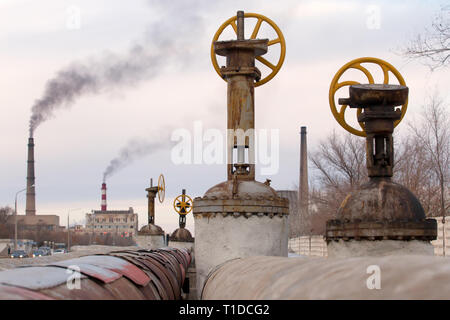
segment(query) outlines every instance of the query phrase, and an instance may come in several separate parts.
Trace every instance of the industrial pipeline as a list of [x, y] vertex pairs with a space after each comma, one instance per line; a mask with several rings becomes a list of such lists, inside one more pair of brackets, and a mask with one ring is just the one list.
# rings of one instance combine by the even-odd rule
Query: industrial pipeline
[[187, 269], [191, 262], [191, 253], [185, 249], [161, 248], [156, 250], [132, 250], [116, 251], [105, 254], [85, 256], [73, 259], [65, 260], [37, 266], [27, 266], [0, 272], [0, 299], [30, 300], [180, 300], [183, 292], [188, 293], [188, 281], [186, 277]]
[[202, 291], [201, 300], [265, 300], [280, 299], [284, 300], [299, 299], [429, 299], [450, 299], [450, 259], [446, 258], [421, 255], [390, 255], [379, 257], [327, 258], [308, 258], [298, 257], [294, 258], [257, 256], [231, 260], [218, 267], [209, 274]]

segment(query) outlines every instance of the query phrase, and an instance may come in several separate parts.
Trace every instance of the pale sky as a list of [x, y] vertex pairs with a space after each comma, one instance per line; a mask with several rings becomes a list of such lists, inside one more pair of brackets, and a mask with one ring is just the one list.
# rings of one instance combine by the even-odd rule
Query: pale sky
[[[428, 27], [444, 1], [229, 1], [185, 1], [53, 0], [1, 0], [0, 5], [0, 105], [2, 124], [0, 131], [0, 206], [13, 205], [15, 192], [25, 187], [28, 125], [32, 103], [42, 95], [47, 80], [53, 77], [57, 71], [76, 61], [101, 60], [105, 53], [124, 54], [135, 44], [145, 39], [152, 45], [153, 36], [173, 41], [173, 58], [158, 62], [158, 75], [134, 84], [83, 96], [66, 109], [56, 112], [55, 117], [42, 124], [35, 133], [36, 185], [37, 214], [59, 214], [62, 225], [66, 224], [68, 210], [79, 209], [70, 212], [71, 222], [82, 222], [86, 213], [100, 208], [100, 190], [102, 175], [109, 162], [131, 138], [141, 138], [154, 141], [162, 130], [182, 128], [192, 131], [194, 122], [201, 121], [204, 128], [226, 129], [226, 84], [214, 71], [209, 56], [212, 37], [221, 24], [240, 10], [262, 14], [273, 20], [281, 29], [286, 40], [286, 58], [281, 70], [273, 80], [255, 89], [256, 129], [280, 129], [280, 167], [277, 173], [270, 176], [256, 176], [261, 182], [270, 177], [274, 189], [291, 189], [298, 182], [299, 136], [300, 126], [308, 126], [308, 147], [311, 152], [317, 143], [333, 131], [344, 132], [332, 116], [328, 103], [328, 91], [331, 80], [341, 66], [353, 59], [366, 56], [381, 58], [395, 66], [403, 76], [410, 90], [408, 111], [405, 120], [417, 114], [429, 93], [438, 90], [448, 104], [450, 77], [448, 70], [431, 71], [417, 61], [410, 61], [397, 54], [414, 36]], [[151, 177], [156, 181], [160, 173], [164, 174], [166, 182], [166, 201], [156, 205], [156, 223], [169, 233], [178, 227], [178, 216], [172, 208], [173, 199], [185, 188], [192, 198], [203, 195], [206, 190], [225, 179], [225, 165], [187, 164], [175, 165], [171, 160], [171, 144], [137, 160], [108, 179], [108, 208], [122, 210], [132, 207], [139, 213], [140, 227], [146, 222], [146, 188]], [[73, 28], [69, 20], [74, 8], [80, 12], [79, 28]], [[25, 193], [19, 196], [18, 214], [24, 214]], [[187, 219], [187, 228], [194, 232], [192, 213]], [[379, 13], [379, 19], [373, 22], [374, 7]], [[397, 127], [401, 133], [403, 123]]]

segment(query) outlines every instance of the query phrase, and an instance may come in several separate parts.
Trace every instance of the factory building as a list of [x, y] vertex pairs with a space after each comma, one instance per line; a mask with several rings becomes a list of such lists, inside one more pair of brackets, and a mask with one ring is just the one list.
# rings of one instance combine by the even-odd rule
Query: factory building
[[[41, 215], [36, 215], [32, 216], [28, 215], [17, 215], [17, 223], [19, 231], [60, 231], [64, 230], [64, 227], [61, 227], [59, 223], [59, 215], [43, 215], [39, 214]], [[7, 222], [7, 223], [12, 225], [15, 223], [14, 216], [9, 216]]]
[[105, 234], [117, 235], [125, 237], [134, 237], [137, 235], [138, 227], [138, 214], [134, 212], [132, 206], [127, 210], [93, 210], [91, 214], [86, 214], [86, 232], [89, 233], [100, 234], [107, 235]]
[[85, 232], [88, 233], [102, 235], [115, 235], [125, 237], [131, 237], [133, 238], [137, 236], [138, 228], [138, 214], [134, 212], [132, 206], [127, 210], [107, 210], [107, 202], [106, 193], [107, 187], [104, 181], [101, 188], [101, 210], [92, 210], [92, 212], [86, 214], [86, 221]]

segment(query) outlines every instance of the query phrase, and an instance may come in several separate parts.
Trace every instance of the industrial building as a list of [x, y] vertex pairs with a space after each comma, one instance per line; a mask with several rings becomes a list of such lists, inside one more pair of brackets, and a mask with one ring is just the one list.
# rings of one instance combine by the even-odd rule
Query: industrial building
[[[59, 231], [64, 230], [64, 227], [61, 227], [59, 223], [60, 217], [57, 215], [17, 215], [17, 224], [20, 230], [33, 231], [41, 230], [54, 231]], [[8, 222], [9, 223], [14, 224], [14, 216], [10, 216]]]
[[134, 212], [133, 208], [131, 207], [127, 210], [107, 210], [106, 189], [106, 183], [102, 183], [101, 194], [101, 210], [92, 210], [92, 212], [86, 214], [86, 221], [85, 232], [88, 233], [107, 235], [108, 234], [126, 237], [136, 237], [138, 230], [138, 214]]
[[138, 215], [134, 212], [132, 206], [127, 210], [94, 210], [90, 213], [86, 214], [86, 233], [103, 234], [114, 234], [126, 237], [135, 237], [138, 230]]

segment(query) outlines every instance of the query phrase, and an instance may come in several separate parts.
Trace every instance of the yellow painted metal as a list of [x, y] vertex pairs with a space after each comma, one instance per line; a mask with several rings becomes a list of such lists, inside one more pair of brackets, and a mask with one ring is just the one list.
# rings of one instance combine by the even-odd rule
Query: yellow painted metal
[[[360, 84], [356, 81], [345, 81], [339, 82], [341, 76], [349, 69], [355, 69], [363, 72], [367, 78], [369, 83], [371, 84], [375, 83], [372, 75], [369, 70], [362, 66], [363, 63], [370, 63], [378, 65], [381, 69], [383, 73], [383, 84], [389, 84], [389, 72], [392, 72], [397, 79], [400, 85], [406, 86], [405, 81], [397, 69], [387, 62], [378, 58], [368, 57], [363, 57], [351, 61], [341, 67], [334, 77], [330, 85], [329, 94], [329, 102], [332, 113], [337, 122], [347, 131], [353, 134], [364, 137], [366, 136], [363, 123], [359, 122], [361, 129], [355, 128], [347, 123], [345, 119], [345, 112], [348, 106], [343, 104], [338, 111], [335, 101], [335, 97], [336, 91], [345, 86], [349, 86], [355, 84]], [[394, 123], [396, 127], [401, 121], [406, 113], [408, 101], [401, 107], [401, 118]], [[357, 112], [357, 117], [362, 111], [358, 107]]]
[[161, 173], [158, 179], [158, 198], [161, 204], [164, 200], [165, 196], [165, 180], [163, 175]]
[[176, 212], [180, 214], [181, 215], [185, 215], [191, 212], [192, 211], [193, 203], [192, 199], [188, 195], [182, 194], [181, 194], [174, 199], [173, 206]]
[[[275, 65], [262, 57], [256, 57], [256, 59], [272, 70], [267, 76], [263, 77], [259, 81], [255, 82], [255, 87], [259, 86], [266, 83], [275, 77], [275, 76], [279, 71], [284, 62], [286, 51], [286, 45], [284, 37], [279, 27], [270, 19], [260, 14], [252, 13], [245, 13], [244, 18], [256, 18], [257, 22], [249, 39], [255, 39], [263, 22], [267, 23], [274, 29], [277, 34], [277, 38], [268, 41], [268, 47], [280, 43], [280, 56], [278, 61]], [[229, 26], [231, 26], [237, 35], [237, 27], [236, 23], [237, 17], [233, 16], [224, 22], [218, 29], [213, 38], [211, 46], [211, 58], [214, 68], [220, 77], [222, 77], [214, 49], [214, 42], [218, 40], [223, 31]]]

